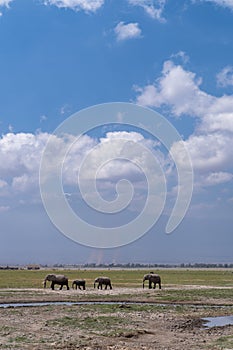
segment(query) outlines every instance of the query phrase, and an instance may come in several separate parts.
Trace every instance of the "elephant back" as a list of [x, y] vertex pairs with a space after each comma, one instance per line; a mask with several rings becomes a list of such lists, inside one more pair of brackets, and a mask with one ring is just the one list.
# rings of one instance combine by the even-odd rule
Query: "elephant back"
[[110, 282], [110, 278], [105, 276], [100, 276], [102, 277], [97, 277], [95, 280], [95, 282], [99, 282], [103, 283], [106, 282]]

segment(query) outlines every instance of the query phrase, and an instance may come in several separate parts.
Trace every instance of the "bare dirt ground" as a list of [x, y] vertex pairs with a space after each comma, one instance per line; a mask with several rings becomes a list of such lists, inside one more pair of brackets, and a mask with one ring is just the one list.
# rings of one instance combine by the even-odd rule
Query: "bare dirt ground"
[[[0, 302], [57, 301], [112, 300], [121, 302], [117, 304], [61, 305], [51, 305], [31, 307], [14, 307], [0, 308], [0, 349], [35, 350], [53, 349], [72, 350], [76, 349], [97, 350], [126, 350], [130, 349], [143, 350], [147, 349], [174, 350], [208, 349], [215, 350], [223, 349], [228, 350], [233, 349], [233, 326], [205, 328], [202, 318], [212, 316], [233, 314], [233, 302], [217, 300], [202, 299], [200, 303], [183, 302], [176, 306], [170, 304], [164, 305], [158, 304], [160, 290], [143, 290], [139, 288], [115, 288], [111, 290], [89, 290], [85, 291], [73, 290], [52, 291], [48, 289], [0, 289]], [[166, 286], [167, 290], [193, 289], [200, 288], [205, 290], [205, 286]], [[130, 304], [134, 301], [145, 303], [139, 304]], [[148, 301], [156, 304], [152, 305], [145, 302]], [[229, 305], [224, 307], [218, 307], [223, 304]]]

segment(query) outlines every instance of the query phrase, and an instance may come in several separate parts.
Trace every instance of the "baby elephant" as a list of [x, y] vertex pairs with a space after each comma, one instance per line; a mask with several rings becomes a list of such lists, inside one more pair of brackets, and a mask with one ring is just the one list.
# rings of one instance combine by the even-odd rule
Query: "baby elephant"
[[95, 279], [94, 284], [94, 288], [96, 287], [96, 283], [98, 283], [97, 287], [99, 290], [99, 287], [102, 291], [102, 286], [105, 285], [105, 288], [106, 290], [108, 285], [111, 290], [112, 288], [111, 282], [110, 278], [106, 277], [99, 277]]
[[84, 280], [74, 280], [72, 284], [72, 288], [75, 289], [77, 289], [77, 286], [81, 291], [81, 286], [84, 291], [86, 289], [85, 286], [86, 281]]

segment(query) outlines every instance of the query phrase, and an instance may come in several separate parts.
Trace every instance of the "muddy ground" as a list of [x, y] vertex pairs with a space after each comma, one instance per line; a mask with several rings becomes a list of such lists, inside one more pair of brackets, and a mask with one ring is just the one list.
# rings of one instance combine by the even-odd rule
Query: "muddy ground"
[[[151, 349], [170, 350], [213, 349], [233, 349], [233, 326], [215, 327], [210, 329], [206, 328], [202, 318], [210, 316], [225, 315], [233, 315], [233, 301], [210, 300], [209, 298], [200, 302], [182, 302], [177, 305], [165, 305], [158, 301], [159, 290], [143, 290], [139, 288], [117, 288], [113, 290], [102, 291], [90, 290], [86, 291], [74, 290], [55, 291], [39, 289], [0, 289], [0, 302], [57, 301], [102, 300], [120, 300], [119, 304], [63, 305], [53, 305], [30, 307], [14, 307], [0, 308], [0, 349], [40, 350], [45, 349], [60, 349], [119, 350], [134, 349], [138, 350]], [[130, 304], [134, 301], [143, 301], [143, 304]], [[167, 286], [167, 290], [176, 288], [176, 286]], [[196, 286], [187, 286], [184, 288], [199, 288]], [[147, 300], [154, 304], [147, 304]]]

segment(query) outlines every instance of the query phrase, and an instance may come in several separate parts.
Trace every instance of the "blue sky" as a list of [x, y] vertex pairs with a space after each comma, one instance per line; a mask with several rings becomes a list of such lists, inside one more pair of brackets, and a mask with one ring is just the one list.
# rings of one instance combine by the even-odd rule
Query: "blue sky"
[[[233, 155], [233, 2], [229, 0], [79, 0], [0, 0], [0, 223], [0, 264], [25, 263], [147, 262], [232, 262]], [[67, 193], [73, 192], [73, 197], [69, 198], [72, 208], [87, 218], [90, 214], [80, 201], [80, 194], [74, 187], [80, 161], [94, 147], [98, 147], [95, 160], [99, 160], [105, 152], [104, 144], [109, 141], [111, 151], [112, 139], [125, 137], [151, 149], [161, 163], [168, 183], [167, 205], [157, 224], [145, 235], [131, 244], [113, 249], [98, 249], [86, 247], [71, 241], [61, 234], [50, 221], [42, 204], [39, 188], [39, 171], [41, 156], [49, 136], [63, 122], [72, 114], [90, 106], [110, 102], [132, 102], [159, 112], [174, 126], [182, 137], [192, 160], [194, 175], [193, 197], [189, 208], [182, 222], [170, 236], [164, 233], [168, 215], [175, 201], [176, 183], [174, 167], [159, 145], [143, 132], [128, 128], [97, 130], [81, 139], [71, 152], [64, 169], [64, 186]], [[111, 217], [109, 221], [128, 220], [140, 211], [140, 199], [145, 197], [145, 182], [137, 168], [115, 162], [101, 174], [100, 193], [107, 199], [114, 197], [114, 185], [122, 176], [133, 182], [138, 190], [131, 207], [120, 219]], [[92, 213], [93, 220], [101, 226], [107, 217]]]

